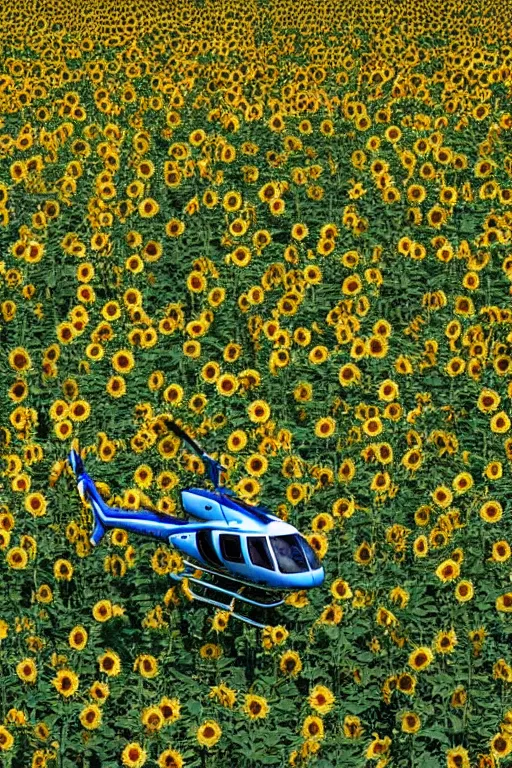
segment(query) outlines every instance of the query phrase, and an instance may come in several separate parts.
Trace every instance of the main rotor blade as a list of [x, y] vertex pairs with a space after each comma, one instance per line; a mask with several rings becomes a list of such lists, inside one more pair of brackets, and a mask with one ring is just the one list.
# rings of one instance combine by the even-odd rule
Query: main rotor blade
[[168, 420], [167, 426], [179, 437], [188, 443], [200, 456], [207, 455], [203, 448], [180, 427], [174, 422]]

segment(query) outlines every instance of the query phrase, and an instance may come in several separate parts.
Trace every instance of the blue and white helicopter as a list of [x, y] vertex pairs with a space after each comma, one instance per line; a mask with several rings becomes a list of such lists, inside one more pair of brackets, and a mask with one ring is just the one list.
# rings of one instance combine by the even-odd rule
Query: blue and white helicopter
[[[285, 602], [281, 594], [272, 602], [261, 602], [240, 593], [248, 587], [266, 591], [284, 592], [308, 589], [322, 585], [324, 578], [324, 570], [311, 546], [298, 530], [261, 506], [253, 506], [236, 497], [233, 491], [220, 486], [220, 473], [226, 470], [217, 460], [210, 456], [185, 432], [175, 422], [167, 422], [174, 433], [189, 444], [207, 464], [209, 477], [214, 486], [213, 492], [199, 487], [180, 490], [183, 509], [194, 519], [185, 520], [155, 511], [112, 508], [103, 501], [92, 479], [86, 472], [80, 455], [72, 448], [67, 458], [75, 476], [82, 501], [91, 505], [94, 519], [94, 527], [90, 540], [94, 546], [98, 545], [108, 528], [118, 528], [164, 540], [171, 544], [189, 559], [183, 559], [185, 570], [170, 577], [180, 581], [186, 578], [192, 584], [232, 598], [229, 604], [189, 591], [193, 598], [230, 612], [235, 617], [249, 624], [262, 628], [267, 625], [234, 611], [235, 599], [265, 610], [275, 608]], [[238, 590], [200, 579], [193, 575], [196, 570], [214, 577], [218, 577], [230, 587], [236, 583]]]

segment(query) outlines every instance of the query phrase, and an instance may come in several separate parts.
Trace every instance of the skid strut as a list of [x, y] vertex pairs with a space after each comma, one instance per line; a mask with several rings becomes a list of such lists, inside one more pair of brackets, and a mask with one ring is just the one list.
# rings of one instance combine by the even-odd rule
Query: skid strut
[[210, 604], [229, 612], [233, 616], [253, 626], [264, 628], [268, 625], [256, 621], [242, 614], [234, 612], [235, 599], [244, 602], [262, 608], [274, 608], [284, 603], [284, 598], [273, 602], [262, 602], [254, 600], [234, 591], [226, 589], [210, 582], [202, 580], [190, 575], [192, 573], [197, 570], [210, 574], [235, 583], [243, 588], [247, 586], [258, 589], [257, 585], [227, 576], [223, 573], [200, 566], [184, 560], [186, 567], [185, 572], [170, 575], [174, 580], [181, 581], [186, 578], [188, 581], [198, 585], [207, 590], [210, 589], [214, 591], [231, 597], [232, 601], [228, 604], [200, 595], [189, 589], [190, 593], [194, 599]]

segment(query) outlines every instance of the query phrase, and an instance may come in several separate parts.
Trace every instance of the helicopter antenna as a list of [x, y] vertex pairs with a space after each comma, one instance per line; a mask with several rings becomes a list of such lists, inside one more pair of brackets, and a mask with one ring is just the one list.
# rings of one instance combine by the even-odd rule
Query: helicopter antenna
[[180, 427], [174, 422], [168, 421], [167, 424], [170, 429], [179, 437], [191, 446], [194, 451], [203, 459], [207, 462], [209, 476], [216, 490], [220, 488], [220, 473], [228, 470], [222, 464], [212, 457], [193, 439]]

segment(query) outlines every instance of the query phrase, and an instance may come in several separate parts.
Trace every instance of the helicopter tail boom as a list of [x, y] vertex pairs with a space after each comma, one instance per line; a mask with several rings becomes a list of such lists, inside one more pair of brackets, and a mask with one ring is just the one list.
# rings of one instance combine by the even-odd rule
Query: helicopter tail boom
[[105, 533], [107, 520], [106, 517], [107, 506], [101, 497], [92, 479], [85, 471], [83, 462], [80, 456], [75, 450], [71, 450], [68, 457], [71, 466], [76, 477], [78, 490], [82, 501], [90, 503], [92, 508], [94, 521], [94, 528], [90, 540], [93, 546], [99, 544]]

